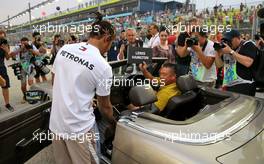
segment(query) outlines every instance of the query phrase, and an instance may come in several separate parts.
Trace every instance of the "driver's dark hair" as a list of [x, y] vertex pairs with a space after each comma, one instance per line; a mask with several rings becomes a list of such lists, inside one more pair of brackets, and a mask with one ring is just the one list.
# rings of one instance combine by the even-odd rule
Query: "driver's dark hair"
[[166, 68], [170, 68], [176, 76], [177, 74], [177, 69], [176, 64], [170, 63], [166, 63], [162, 65], [163, 69], [165, 67]]
[[99, 38], [99, 39], [106, 35], [109, 35], [110, 37], [110, 39], [114, 39], [116, 34], [115, 35], [115, 30], [113, 25], [110, 22], [103, 20], [103, 17], [101, 13], [97, 12], [95, 14], [96, 16], [95, 21], [92, 25], [92, 29], [89, 36], [91, 37], [89, 38]]

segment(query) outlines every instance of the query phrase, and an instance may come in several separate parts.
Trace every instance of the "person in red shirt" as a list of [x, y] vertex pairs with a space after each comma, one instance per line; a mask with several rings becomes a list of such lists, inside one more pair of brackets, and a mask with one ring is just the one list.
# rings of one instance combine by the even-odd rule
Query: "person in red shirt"
[[177, 36], [173, 34], [171, 35], [169, 35], [168, 38], [168, 44], [170, 45], [174, 44], [177, 38]]

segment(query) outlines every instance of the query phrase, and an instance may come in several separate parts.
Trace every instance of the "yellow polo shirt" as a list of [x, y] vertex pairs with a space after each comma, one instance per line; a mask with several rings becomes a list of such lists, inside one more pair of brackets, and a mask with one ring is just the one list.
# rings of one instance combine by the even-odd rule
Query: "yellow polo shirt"
[[181, 95], [181, 93], [176, 84], [177, 83], [174, 83], [169, 85], [163, 86], [161, 87], [156, 94], [157, 96], [158, 101], [154, 103], [156, 106], [160, 111], [160, 112], [163, 111], [167, 104], [170, 98], [173, 98], [171, 97]]

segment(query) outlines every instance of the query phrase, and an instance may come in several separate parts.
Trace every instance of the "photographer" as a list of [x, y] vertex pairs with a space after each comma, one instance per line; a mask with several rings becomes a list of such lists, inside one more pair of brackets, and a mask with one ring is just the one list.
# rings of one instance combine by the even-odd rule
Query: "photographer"
[[25, 103], [25, 93], [27, 90], [27, 83], [30, 87], [33, 83], [35, 74], [36, 74], [33, 63], [32, 62], [32, 58], [39, 55], [39, 52], [35, 46], [29, 43], [29, 39], [25, 37], [23, 37], [20, 41], [21, 44], [20, 45], [15, 47], [13, 51], [10, 55], [14, 57], [15, 55], [17, 62], [18, 60], [21, 64], [22, 69], [21, 70], [21, 89], [24, 95], [21, 103]]
[[136, 36], [136, 31], [133, 29], [130, 28], [126, 30], [126, 35], [127, 41], [123, 42], [120, 48], [119, 55], [118, 53], [117, 59], [120, 60], [127, 59], [127, 50], [128, 46], [137, 47], [143, 47], [143, 43], [142, 41], [137, 39]]
[[255, 35], [256, 46], [261, 50], [264, 50], [264, 41], [263, 37], [257, 34], [258, 35]]
[[0, 73], [1, 79], [0, 81], [2, 89], [2, 93], [4, 98], [5, 104], [5, 108], [6, 106], [7, 110], [11, 112], [15, 110], [14, 109], [9, 103], [9, 94], [10, 82], [9, 77], [7, 73], [7, 69], [5, 65], [5, 58], [7, 61], [10, 57], [9, 53], [10, 51], [8, 43], [6, 39], [6, 33], [4, 31], [0, 30]]
[[[37, 48], [39, 52], [39, 56], [36, 57], [36, 60], [38, 60], [42, 62], [43, 58], [44, 60], [45, 55], [47, 52], [47, 51], [44, 44], [41, 40], [41, 36], [39, 32], [34, 32], [32, 35], [33, 39], [32, 44]], [[35, 77], [36, 83], [39, 83], [40, 81], [40, 75], [42, 79], [42, 81], [47, 81], [47, 79], [45, 75], [46, 75], [46, 73], [42, 71], [39, 67], [36, 66], [35, 69], [36, 69], [36, 73]]]
[[61, 40], [61, 36], [58, 34], [54, 36], [53, 40], [53, 44], [51, 49], [51, 53], [52, 57], [51, 56], [50, 64], [54, 65], [53, 64], [56, 57], [56, 55], [60, 49], [64, 44], [64, 42], [65, 41]]
[[189, 54], [191, 52], [187, 51], [188, 47], [186, 44], [186, 39], [190, 38], [191, 37], [192, 27], [198, 24], [198, 20], [194, 18], [195, 19], [187, 20], [186, 23], [186, 31], [179, 34], [177, 41], [176, 50], [176, 60], [175, 58], [177, 65], [177, 70], [178, 76], [179, 76], [183, 75], [188, 74], [190, 67], [191, 58]]
[[[201, 85], [213, 88], [215, 86], [216, 78], [216, 67], [214, 62], [215, 60], [215, 55], [216, 53], [213, 46], [214, 44], [211, 40], [207, 39], [207, 33], [203, 32], [201, 28], [195, 28], [192, 33], [192, 37], [186, 40], [186, 46], [190, 48], [186, 50], [189, 51], [191, 57], [191, 61], [190, 65], [191, 73], [199, 85]], [[186, 56], [189, 53], [185, 53]]]
[[[93, 104], [93, 99], [96, 94], [100, 113], [109, 121], [110, 127], [114, 133], [116, 121], [113, 116], [112, 106], [110, 100], [110, 91], [112, 79], [112, 71], [111, 67], [103, 57], [103, 54], [108, 51], [115, 37], [115, 32], [114, 28], [111, 24], [101, 18], [92, 24], [92, 29], [88, 43], [71, 44], [63, 46], [57, 54], [53, 67], [53, 97], [49, 129], [56, 135], [56, 139], [53, 140], [53, 150], [55, 159], [57, 164], [62, 164], [69, 163], [80, 164], [99, 163], [99, 157], [100, 151], [99, 144], [100, 144], [98, 131], [95, 119]], [[79, 141], [81, 140], [75, 136], [81, 136], [85, 137], [84, 141]]]
[[252, 68], [254, 60], [257, 54], [257, 48], [252, 41], [245, 41], [241, 39], [240, 34], [237, 30], [232, 29], [230, 32], [225, 33], [223, 38], [226, 43], [221, 43], [224, 45], [221, 49], [217, 51], [216, 59], [216, 63], [217, 67], [224, 66], [224, 76], [223, 85], [226, 90], [243, 94], [251, 96], [255, 96], [256, 90], [255, 81], [254, 83]]

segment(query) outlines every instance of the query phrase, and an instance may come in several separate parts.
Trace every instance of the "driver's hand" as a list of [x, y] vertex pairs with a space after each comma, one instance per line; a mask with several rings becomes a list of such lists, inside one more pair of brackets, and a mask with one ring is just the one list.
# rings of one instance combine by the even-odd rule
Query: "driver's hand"
[[141, 64], [139, 64], [139, 69], [143, 72], [147, 70], [148, 65], [144, 62]]

